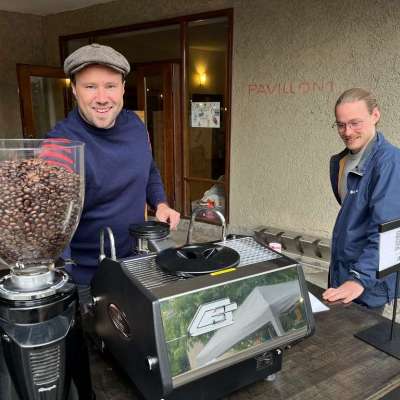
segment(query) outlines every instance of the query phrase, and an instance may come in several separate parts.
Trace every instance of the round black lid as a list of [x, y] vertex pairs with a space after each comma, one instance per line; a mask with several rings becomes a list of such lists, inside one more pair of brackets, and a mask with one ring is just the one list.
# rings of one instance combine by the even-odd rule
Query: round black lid
[[131, 224], [129, 227], [129, 231], [130, 235], [136, 238], [148, 239], [152, 239], [154, 240], [158, 239], [162, 239], [168, 236], [170, 232], [170, 228], [168, 223], [156, 221], [145, 221], [144, 223], [138, 224]]
[[159, 253], [156, 258], [157, 265], [162, 269], [172, 274], [180, 276], [191, 276], [211, 273], [223, 269], [234, 267], [238, 265], [240, 261], [240, 257], [239, 253], [229, 247], [208, 243], [186, 245], [179, 248], [169, 248]]

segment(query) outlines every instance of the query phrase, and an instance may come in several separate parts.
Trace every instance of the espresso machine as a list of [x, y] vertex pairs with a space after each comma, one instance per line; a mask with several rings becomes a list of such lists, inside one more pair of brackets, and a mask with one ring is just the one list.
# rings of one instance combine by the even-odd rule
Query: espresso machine
[[91, 383], [87, 350], [82, 334], [76, 286], [72, 283], [64, 271], [55, 267], [55, 262], [64, 248], [69, 242], [79, 221], [84, 197], [84, 173], [83, 144], [64, 140], [0, 140], [0, 263], [0, 371], [0, 400], [83, 400], [94, 399]]
[[115, 248], [115, 238], [111, 229], [106, 227], [100, 234], [100, 248], [99, 267], [91, 283], [96, 332], [104, 349], [108, 351], [136, 386], [146, 400], [212, 400], [219, 399], [245, 386], [262, 379], [273, 380], [276, 373], [281, 370], [284, 347], [311, 335], [315, 328], [307, 289], [301, 265], [294, 260], [274, 251], [256, 236], [226, 235], [225, 219], [218, 210], [210, 210], [222, 221], [222, 237], [220, 241], [197, 243], [192, 241], [194, 219], [205, 210], [199, 209], [193, 213], [185, 245], [176, 247], [168, 237], [168, 225], [161, 222], [149, 221], [141, 225], [132, 225], [129, 230], [137, 245], [130, 257], [119, 258]]

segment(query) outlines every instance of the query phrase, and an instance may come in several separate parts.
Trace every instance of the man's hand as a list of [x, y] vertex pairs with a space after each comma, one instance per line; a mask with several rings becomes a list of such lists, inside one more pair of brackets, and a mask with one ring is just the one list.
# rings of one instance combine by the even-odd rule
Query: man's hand
[[364, 291], [364, 287], [359, 282], [355, 281], [346, 281], [341, 285], [337, 288], [327, 288], [322, 295], [323, 299], [330, 302], [340, 301], [345, 304], [349, 303], [360, 296]]
[[166, 204], [164, 203], [160, 203], [157, 207], [156, 214], [156, 218], [160, 221], [169, 223], [171, 229], [175, 231], [180, 220], [180, 213], [171, 208]]

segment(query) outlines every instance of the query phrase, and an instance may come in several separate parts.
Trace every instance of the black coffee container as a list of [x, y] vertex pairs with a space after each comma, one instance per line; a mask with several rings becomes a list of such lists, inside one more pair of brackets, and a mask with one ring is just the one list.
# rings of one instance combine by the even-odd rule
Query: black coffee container
[[[77, 294], [75, 285], [66, 283], [59, 292], [44, 298], [27, 300], [13, 300], [0, 298], [0, 399], [9, 400], [88, 400], [95, 398], [92, 390], [87, 348], [82, 333], [80, 316], [78, 306]], [[3, 279], [0, 284], [5, 284]]]

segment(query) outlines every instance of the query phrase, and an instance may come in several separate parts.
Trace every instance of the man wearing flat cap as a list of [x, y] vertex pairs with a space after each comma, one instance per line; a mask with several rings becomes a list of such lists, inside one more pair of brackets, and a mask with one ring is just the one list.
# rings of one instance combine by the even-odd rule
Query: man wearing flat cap
[[[130, 70], [130, 64], [124, 56], [110, 47], [97, 44], [92, 44], [80, 48], [71, 54], [64, 62], [64, 71], [71, 79], [72, 89], [78, 106], [71, 111], [67, 118], [57, 124], [47, 137], [77, 140], [85, 143], [85, 201], [79, 225], [69, 247], [63, 254], [63, 258], [71, 258], [74, 262], [67, 267], [75, 282], [82, 285], [89, 285], [98, 265], [99, 247], [99, 233], [102, 228], [110, 226], [115, 236], [116, 253], [119, 258], [128, 256], [132, 250], [133, 244], [128, 231], [129, 224], [143, 222], [146, 202], [156, 210], [156, 219], [169, 223], [172, 229], [176, 228], [180, 218], [179, 214], [168, 206], [160, 176], [154, 162], [146, 128], [134, 112], [123, 109], [123, 96], [126, 76]], [[59, 152], [55, 155], [59, 162], [66, 163], [69, 155]]]

